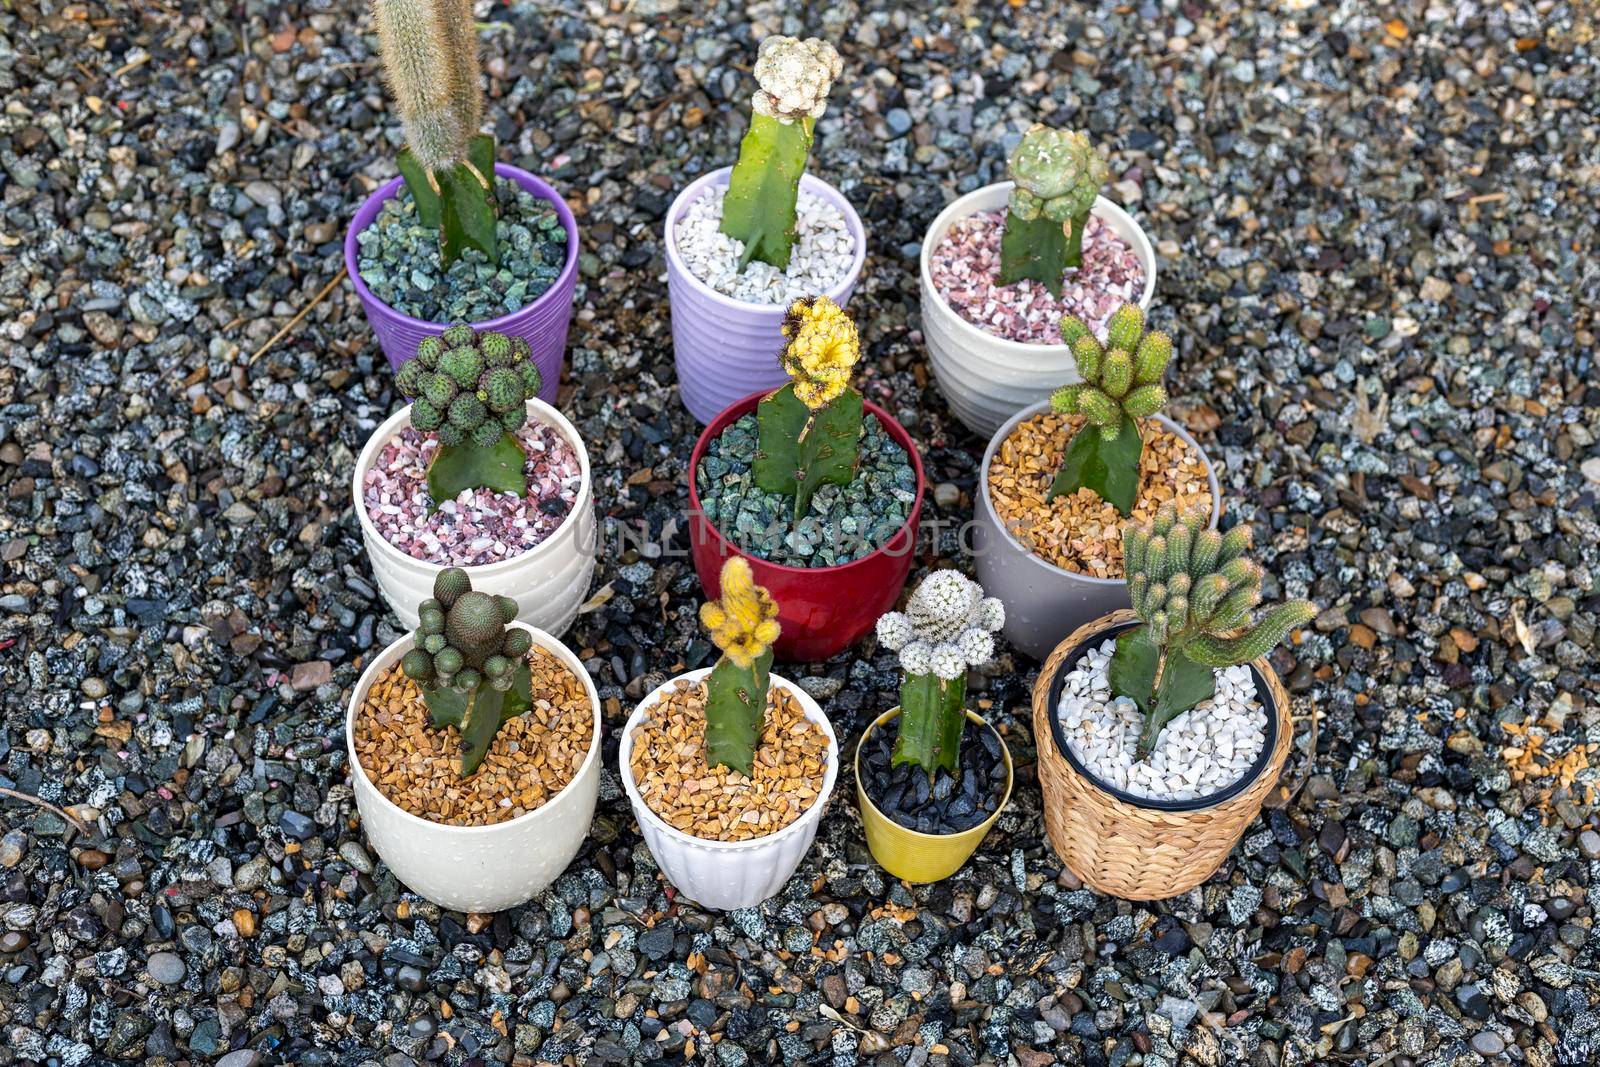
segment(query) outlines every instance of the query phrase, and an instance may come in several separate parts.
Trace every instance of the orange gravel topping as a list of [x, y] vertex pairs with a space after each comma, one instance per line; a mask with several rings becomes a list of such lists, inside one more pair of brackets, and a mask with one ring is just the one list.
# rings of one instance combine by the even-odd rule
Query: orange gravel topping
[[702, 682], [681, 680], [664, 693], [632, 735], [630, 769], [639, 793], [652, 811], [674, 829], [708, 840], [733, 842], [767, 836], [795, 822], [817, 799], [823, 786], [829, 757], [827, 736], [818, 724], [806, 718], [798, 699], [779, 685], [770, 688], [764, 728], [758, 743], [752, 778], [721, 767], [713, 770], [705, 764], [704, 745], [706, 688]]
[[1063, 569], [1097, 577], [1123, 578], [1122, 531], [1126, 521], [1149, 522], [1163, 503], [1175, 502], [1180, 512], [1195, 505], [1211, 508], [1211, 494], [1204, 464], [1196, 450], [1152, 419], [1140, 421], [1143, 443], [1140, 484], [1131, 519], [1125, 521], [1111, 505], [1087, 488], [1047, 503], [1046, 496], [1062, 462], [1065, 446], [1085, 420], [1080, 416], [1046, 412], [1022, 421], [997, 449], [988, 473], [991, 503], [1006, 529], [1037, 556]]
[[501, 726], [477, 772], [465, 779], [459, 775], [460, 739], [455, 727], [432, 728], [421, 690], [395, 663], [376, 680], [356, 717], [354, 747], [363, 770], [385, 797], [410, 813], [437, 823], [460, 826], [492, 825], [537, 810], [572, 781], [588, 753], [593, 727], [593, 709], [581, 681], [554, 655], [536, 644], [528, 655], [534, 707]]

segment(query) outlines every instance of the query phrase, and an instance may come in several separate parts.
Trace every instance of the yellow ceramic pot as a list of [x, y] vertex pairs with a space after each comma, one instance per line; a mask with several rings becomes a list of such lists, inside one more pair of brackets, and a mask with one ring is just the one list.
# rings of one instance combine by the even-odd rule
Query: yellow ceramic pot
[[[1014, 768], [1009, 748], [996, 730], [1006, 770], [1006, 789], [999, 806], [985, 821], [965, 831], [954, 834], [926, 834], [901, 826], [879, 810], [870, 800], [862, 783], [861, 749], [874, 731], [883, 728], [901, 712], [897, 707], [883, 714], [869, 726], [856, 746], [855, 767], [858, 803], [869, 848], [875, 860], [891, 875], [915, 883], [936, 882], [952, 875], [967, 861], [993, 826], [1008, 801], [1014, 782]], [[968, 719], [986, 729], [993, 729], [982, 717], [968, 709]]]

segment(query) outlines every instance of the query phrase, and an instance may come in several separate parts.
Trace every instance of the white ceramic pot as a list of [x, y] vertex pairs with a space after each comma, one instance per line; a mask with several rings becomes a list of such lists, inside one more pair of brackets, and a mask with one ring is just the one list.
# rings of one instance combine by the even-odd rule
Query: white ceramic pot
[[796, 821], [773, 834], [753, 840], [724, 842], [702, 839], [673, 828], [653, 812], [644, 801], [631, 775], [632, 738], [635, 728], [645, 721], [662, 694], [681, 680], [699, 681], [711, 672], [709, 667], [678, 675], [649, 693], [638, 705], [624, 726], [619, 745], [620, 776], [646, 844], [668, 880], [684, 895], [703, 906], [723, 910], [755, 906], [781, 890], [808, 851], [836, 781], [839, 762], [838, 742], [830, 723], [815, 700], [796, 685], [772, 673], [770, 683], [787, 689], [799, 702], [807, 718], [817, 723], [828, 738], [828, 763], [819, 797]]
[[[982, 187], [957, 199], [934, 220], [922, 240], [920, 278], [923, 330], [936, 380], [954, 414], [975, 433], [986, 438], [1019, 409], [1047, 397], [1056, 388], [1079, 380], [1067, 345], [1018, 342], [992, 335], [958, 315], [937, 291], [930, 272], [930, 255], [955, 222], [980, 212], [1004, 210], [1014, 183], [1006, 181]], [[1148, 312], [1155, 289], [1157, 269], [1154, 249], [1141, 227], [1124, 209], [1100, 195], [1091, 211], [1136, 251], [1144, 270], [1145, 284], [1138, 305]]]
[[[518, 621], [560, 637], [568, 629], [587, 594], [595, 562], [597, 532], [589, 457], [578, 431], [558, 410], [538, 399], [527, 400], [528, 411], [540, 421], [552, 427], [575, 449], [582, 479], [574, 505], [559, 527], [541, 544], [511, 559], [465, 568], [475, 590], [515, 598], [520, 606]], [[352, 481], [353, 499], [367, 555], [381, 592], [406, 629], [416, 628], [419, 604], [432, 596], [434, 580], [444, 566], [412, 558], [388, 542], [370, 521], [363, 499], [363, 480], [385, 442], [411, 424], [409, 404], [380, 424], [358, 457]]]
[[407, 887], [441, 906], [458, 911], [485, 913], [509, 909], [542, 893], [567, 867], [586, 838], [596, 807], [600, 773], [601, 715], [598, 695], [589, 674], [575, 654], [556, 638], [536, 628], [521, 626], [530, 632], [534, 644], [551, 652], [577, 676], [588, 695], [593, 723], [588, 752], [574, 779], [542, 807], [505, 822], [483, 826], [454, 826], [436, 823], [403, 810], [379, 792], [361, 766], [353, 745], [355, 717], [368, 691], [384, 671], [413, 647], [410, 634], [391, 645], [370, 663], [355, 686], [347, 711], [345, 726], [350, 773], [364, 832], [381, 859]]
[[[1049, 410], [1047, 400], [1017, 411], [992, 437], [982, 460], [976, 496], [972, 551], [976, 557], [977, 579], [988, 595], [999, 597], [1005, 606], [1004, 634], [1013, 645], [1034, 658], [1042, 661], [1066, 635], [1090, 621], [1131, 604], [1125, 580], [1093, 576], [1061, 568], [1033, 553], [998, 517], [989, 492], [989, 470], [999, 446], [1023, 420]], [[1153, 418], [1195, 450], [1206, 470], [1212, 500], [1211, 527], [1215, 529], [1222, 510], [1219, 484], [1215, 468], [1206, 453], [1184, 428], [1159, 413]]]

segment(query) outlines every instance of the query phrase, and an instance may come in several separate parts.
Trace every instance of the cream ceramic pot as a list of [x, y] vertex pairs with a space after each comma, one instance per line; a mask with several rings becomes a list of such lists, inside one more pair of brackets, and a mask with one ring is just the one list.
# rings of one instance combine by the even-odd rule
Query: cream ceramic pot
[[711, 672], [709, 667], [677, 675], [648, 694], [639, 704], [624, 726], [619, 745], [620, 776], [645, 841], [661, 870], [681, 893], [705, 907], [727, 910], [754, 906], [782, 890], [813, 842], [820, 819], [836, 782], [839, 762], [839, 744], [830, 723], [815, 700], [796, 685], [772, 673], [769, 684], [787, 689], [799, 702], [807, 718], [820, 725], [828, 740], [828, 763], [819, 796], [796, 821], [773, 834], [747, 841], [721, 842], [699, 838], [671, 827], [647, 806], [630, 772], [633, 731], [647, 719], [663, 693], [682, 680], [699, 681]]
[[[515, 598], [520, 606], [518, 621], [560, 637], [569, 628], [587, 594], [595, 562], [597, 534], [589, 457], [577, 430], [558, 410], [536, 398], [526, 401], [531, 416], [554, 429], [574, 449], [582, 478], [573, 507], [557, 529], [544, 541], [528, 551], [507, 560], [464, 568], [475, 590]], [[364, 479], [385, 443], [411, 424], [409, 404], [383, 422], [371, 436], [358, 459], [352, 481], [352, 493], [366, 552], [381, 593], [407, 629], [416, 628], [419, 604], [432, 596], [433, 582], [444, 566], [416, 559], [392, 545], [371, 522], [363, 497]]]
[[574, 779], [542, 807], [505, 822], [484, 826], [452, 826], [431, 821], [403, 810], [380, 792], [359, 762], [354, 745], [355, 717], [373, 683], [414, 645], [410, 634], [390, 646], [370, 663], [355, 686], [347, 711], [345, 727], [351, 778], [364, 832], [378, 855], [404, 885], [440, 906], [463, 912], [495, 912], [519, 905], [543, 892], [569, 864], [586, 838], [595, 810], [599, 785], [601, 713], [596, 688], [577, 655], [549, 633], [513, 622], [530, 633], [534, 644], [552, 653], [581, 681], [590, 703], [593, 723], [588, 752]]
[[[958, 315], [940, 295], [932, 280], [930, 255], [955, 222], [981, 212], [1004, 210], [1014, 184], [1008, 180], [980, 188], [957, 199], [936, 218], [923, 238], [920, 265], [920, 283], [923, 330], [936, 379], [954, 414], [981, 438], [989, 436], [1016, 411], [1046, 397], [1056, 388], [1079, 380], [1067, 345], [1018, 342], [992, 335]], [[1147, 312], [1154, 295], [1157, 266], [1153, 247], [1141, 227], [1125, 210], [1101, 195], [1091, 211], [1136, 251], [1144, 271], [1145, 284], [1137, 305]]]

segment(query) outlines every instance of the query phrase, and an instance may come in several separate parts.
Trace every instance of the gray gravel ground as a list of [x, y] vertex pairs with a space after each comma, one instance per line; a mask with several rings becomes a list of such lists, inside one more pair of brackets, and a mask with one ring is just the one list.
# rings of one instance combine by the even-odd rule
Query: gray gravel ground
[[[1043, 842], [1025, 697], [1037, 665], [1011, 654], [973, 688], [992, 702], [1023, 768], [1014, 802], [975, 861], [946, 884], [908, 890], [870, 865], [847, 787], [784, 895], [757, 910], [716, 916], [671, 900], [610, 777], [589, 846], [544, 899], [481, 923], [408, 897], [364, 846], [346, 781], [340, 707], [364, 657], [396, 636], [364, 560], [347, 487], [356, 450], [398, 398], [347, 281], [263, 356], [262, 345], [338, 274], [342, 226], [366, 191], [392, 174], [399, 127], [385, 108], [368, 20], [355, 0], [106, 3], [14, 0], [0, 7], [0, 650], [0, 786], [74, 809], [82, 829], [47, 808], [0, 796], [0, 1064], [678, 1062], [859, 1064], [1592, 1064], [1600, 1057], [1600, 840], [1592, 821], [1600, 738], [1596, 646], [1600, 398], [1595, 376], [1600, 83], [1591, 7], [1572, 3], [1192, 3], [813, 5], [656, 0], [493, 4], [483, 41], [502, 156], [548, 176], [582, 206], [583, 273], [562, 402], [591, 444], [601, 510], [616, 524], [645, 523], [667, 551], [613, 547], [596, 581], [611, 596], [576, 624], [615, 734], [635, 696], [671, 671], [707, 662], [684, 545], [685, 460], [696, 429], [675, 396], [659, 230], [674, 190], [733, 157], [746, 112], [753, 41], [769, 31], [826, 33], [847, 61], [813, 159], [868, 220], [872, 253], [853, 307], [868, 343], [869, 388], [918, 438], [943, 520], [966, 520], [981, 444], [954, 422], [927, 375], [914, 268], [922, 229], [953, 195], [1000, 176], [1006, 147], [1034, 119], [1088, 127], [1112, 155], [1115, 186], [1163, 252], [1156, 321], [1175, 331], [1180, 415], [1223, 463], [1232, 518], [1253, 523], [1284, 592], [1325, 606], [1305, 644], [1278, 658], [1301, 711], [1321, 710], [1314, 754], [1303, 736], [1279, 796], [1210, 883], [1166, 905], [1129, 905], [1081, 889]], [[814, 672], [841, 737], [893, 702], [893, 658], [869, 645]], [[919, 562], [954, 558], [949, 534]]]

